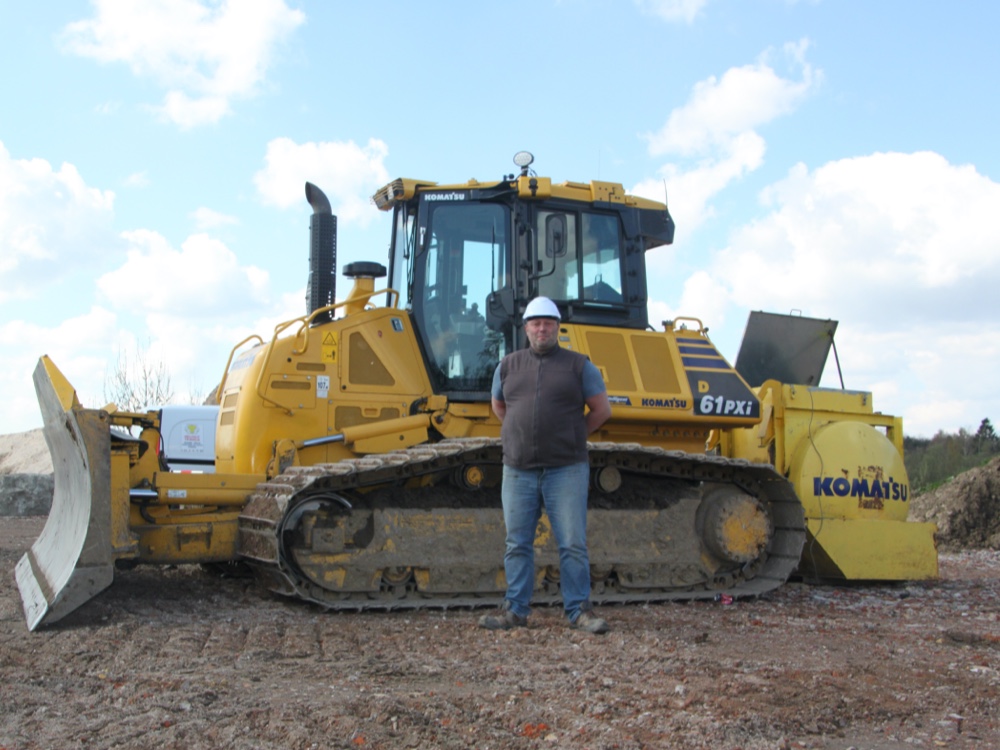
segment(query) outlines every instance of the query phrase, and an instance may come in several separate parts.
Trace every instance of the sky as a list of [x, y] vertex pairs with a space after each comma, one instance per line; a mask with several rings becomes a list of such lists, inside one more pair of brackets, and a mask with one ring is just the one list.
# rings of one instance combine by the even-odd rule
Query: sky
[[[386, 262], [391, 224], [369, 201], [376, 189], [398, 176], [441, 182], [494, 181], [516, 170], [511, 159], [521, 149], [535, 154], [534, 172], [556, 180], [621, 182], [629, 192], [668, 202], [677, 226], [675, 244], [648, 252], [651, 322], [686, 316], [699, 318], [722, 353], [735, 362], [750, 310], [838, 320], [836, 346], [845, 388], [872, 392], [875, 410], [903, 417], [906, 434], [925, 437], [1000, 420], [1000, 108], [995, 75], [1000, 71], [1000, 3], [838, 0], [508, 0], [502, 3], [291, 0], [73, 0], [31, 3], [0, 2], [0, 435], [42, 426], [31, 377], [40, 355], [49, 354], [89, 407], [106, 404], [110, 376], [122, 361], [163, 362], [178, 404], [201, 400], [218, 382], [233, 346], [254, 333], [270, 338], [276, 324], [305, 314], [309, 215], [302, 184], [311, 180], [328, 194], [338, 219], [338, 268], [358, 259]], [[821, 385], [841, 386], [831, 356]]]

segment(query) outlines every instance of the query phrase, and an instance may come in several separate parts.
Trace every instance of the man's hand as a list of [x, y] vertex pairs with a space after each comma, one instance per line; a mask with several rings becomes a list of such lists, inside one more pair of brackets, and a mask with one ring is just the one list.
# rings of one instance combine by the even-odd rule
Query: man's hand
[[505, 402], [492, 397], [491, 402], [492, 409], [502, 424], [506, 413], [506, 404]]
[[607, 392], [604, 391], [585, 400], [589, 410], [586, 416], [586, 423], [589, 435], [599, 429], [611, 416], [611, 407]]

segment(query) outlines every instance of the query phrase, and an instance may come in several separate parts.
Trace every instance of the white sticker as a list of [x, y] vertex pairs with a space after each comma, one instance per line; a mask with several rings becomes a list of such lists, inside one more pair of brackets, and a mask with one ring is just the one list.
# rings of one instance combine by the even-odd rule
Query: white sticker
[[187, 495], [187, 491], [182, 489], [168, 489], [167, 494], [168, 499], [186, 499]]
[[329, 393], [330, 385], [330, 377], [324, 375], [322, 376], [317, 376], [316, 385], [316, 390], [317, 398], [327, 398]]

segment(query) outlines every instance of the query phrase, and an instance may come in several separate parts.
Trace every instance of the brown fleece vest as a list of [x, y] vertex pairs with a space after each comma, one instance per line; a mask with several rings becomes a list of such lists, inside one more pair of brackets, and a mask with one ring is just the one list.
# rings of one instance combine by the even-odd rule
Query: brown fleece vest
[[501, 365], [501, 383], [506, 409], [501, 432], [504, 464], [523, 469], [564, 466], [588, 461], [585, 404], [582, 375], [586, 357], [578, 353], [558, 347], [541, 356], [529, 348], [512, 353], [503, 359]]

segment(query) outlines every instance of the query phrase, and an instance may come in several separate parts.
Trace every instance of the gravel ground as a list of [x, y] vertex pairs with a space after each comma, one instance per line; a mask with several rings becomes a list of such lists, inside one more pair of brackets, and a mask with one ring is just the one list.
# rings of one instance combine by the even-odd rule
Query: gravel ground
[[766, 597], [748, 601], [611, 607], [601, 610], [614, 629], [604, 637], [568, 630], [558, 610], [536, 609], [527, 629], [496, 633], [475, 628], [478, 611], [447, 611], [389, 614], [327, 614], [310, 605], [274, 598], [246, 579], [219, 578], [197, 567], [141, 568], [118, 574], [111, 588], [58, 624], [32, 634], [26, 630], [12, 570], [17, 559], [40, 531], [44, 518], [0, 518], [0, 722], [0, 749], [59, 748], [741, 748], [891, 749], [1000, 747], [1000, 552], [979, 550], [942, 554], [938, 582], [832, 588], [791, 583]]

